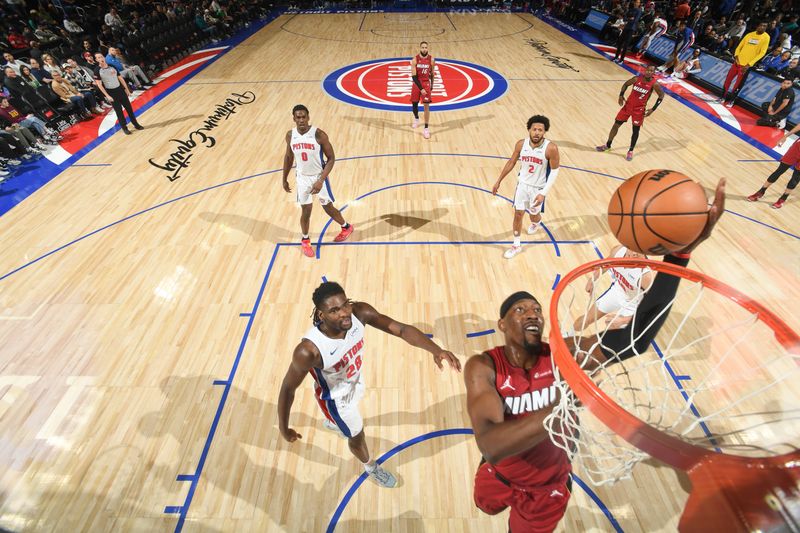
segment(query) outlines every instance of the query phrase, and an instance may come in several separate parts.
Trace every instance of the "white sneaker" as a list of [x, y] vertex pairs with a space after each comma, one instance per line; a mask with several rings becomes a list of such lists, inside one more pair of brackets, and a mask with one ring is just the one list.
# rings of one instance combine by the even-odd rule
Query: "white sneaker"
[[780, 129], [785, 129], [787, 121], [788, 120], [784, 118], [777, 124], [777, 128]]
[[417, 118], [415, 118], [412, 123], [412, 128], [417, 128], [419, 125], [419, 119]]
[[538, 229], [540, 225], [540, 223], [532, 223], [527, 229], [527, 234], [530, 235], [534, 234]]
[[386, 488], [393, 488], [397, 486], [397, 480], [395, 476], [380, 466], [377, 466], [373, 471], [368, 473], [368, 478], [380, 486]]
[[520, 253], [522, 249], [521, 245], [519, 246], [512, 245], [509, 249], [504, 252], [504, 258], [509, 259], [513, 258], [516, 255]]
[[430, 133], [428, 128], [424, 128], [423, 131], [423, 136], [425, 139], [429, 139], [430, 137]]

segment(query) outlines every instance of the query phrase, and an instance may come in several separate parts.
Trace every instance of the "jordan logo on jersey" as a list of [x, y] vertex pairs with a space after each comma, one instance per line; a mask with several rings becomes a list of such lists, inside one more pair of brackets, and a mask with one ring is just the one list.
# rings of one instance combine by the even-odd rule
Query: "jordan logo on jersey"
[[509, 374], [506, 378], [505, 382], [501, 385], [500, 390], [508, 389], [515, 390], [515, 388], [511, 385], [510, 380], [511, 382], [511, 377]]
[[527, 392], [519, 396], [504, 398], [504, 412], [515, 415], [522, 413], [535, 411], [543, 408], [547, 406], [557, 398], [555, 383], [549, 387], [533, 391]]

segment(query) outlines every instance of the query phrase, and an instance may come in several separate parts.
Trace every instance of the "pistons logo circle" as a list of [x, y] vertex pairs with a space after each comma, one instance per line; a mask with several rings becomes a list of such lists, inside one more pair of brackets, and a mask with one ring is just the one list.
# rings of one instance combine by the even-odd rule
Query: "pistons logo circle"
[[[323, 88], [331, 97], [356, 106], [380, 110], [405, 112], [409, 110], [413, 84], [410, 58], [392, 58], [367, 61], [346, 66], [329, 74], [323, 81]], [[507, 80], [495, 71], [480, 65], [456, 60], [435, 58], [435, 74], [430, 107], [432, 111], [442, 111], [462, 109], [487, 103], [501, 97], [508, 88]]]

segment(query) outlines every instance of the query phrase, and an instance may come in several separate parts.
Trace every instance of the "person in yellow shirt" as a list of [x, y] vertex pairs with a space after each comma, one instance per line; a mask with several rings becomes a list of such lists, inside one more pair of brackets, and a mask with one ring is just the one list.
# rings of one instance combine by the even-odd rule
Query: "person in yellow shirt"
[[[745, 34], [736, 49], [733, 63], [730, 68], [723, 86], [723, 96], [721, 100], [725, 102], [726, 107], [732, 107], [740, 89], [743, 85], [749, 71], [749, 67], [753, 66], [765, 55], [769, 48], [770, 38], [766, 32], [767, 24], [759, 21], [755, 31]], [[736, 77], [736, 84], [732, 83]]]

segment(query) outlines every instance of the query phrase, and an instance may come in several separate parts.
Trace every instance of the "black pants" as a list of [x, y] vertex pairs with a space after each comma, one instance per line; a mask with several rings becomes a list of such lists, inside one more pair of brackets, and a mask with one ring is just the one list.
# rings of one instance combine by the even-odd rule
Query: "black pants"
[[26, 153], [25, 148], [15, 139], [10, 135], [0, 136], [0, 157], [7, 159], [14, 159], [23, 155]]
[[769, 116], [768, 111], [771, 102], [765, 102], [761, 104], [762, 113], [762, 118], [758, 119], [757, 124], [763, 126], [776, 126], [782, 120], [788, 117], [791, 111], [791, 106], [787, 106], [779, 113]]
[[112, 105], [118, 119], [120, 125], [124, 130], [126, 127], [126, 123], [125, 116], [123, 112], [123, 107], [127, 112], [131, 123], [138, 126], [138, 123], [135, 116], [129, 99], [125, 91], [122, 86], [118, 87], [113, 89], [106, 89], [109, 95], [112, 99]]
[[622, 31], [619, 36], [616, 43], [617, 48], [614, 60], [619, 59], [624, 60], [626, 54], [630, 45], [633, 35], [633, 29]]

